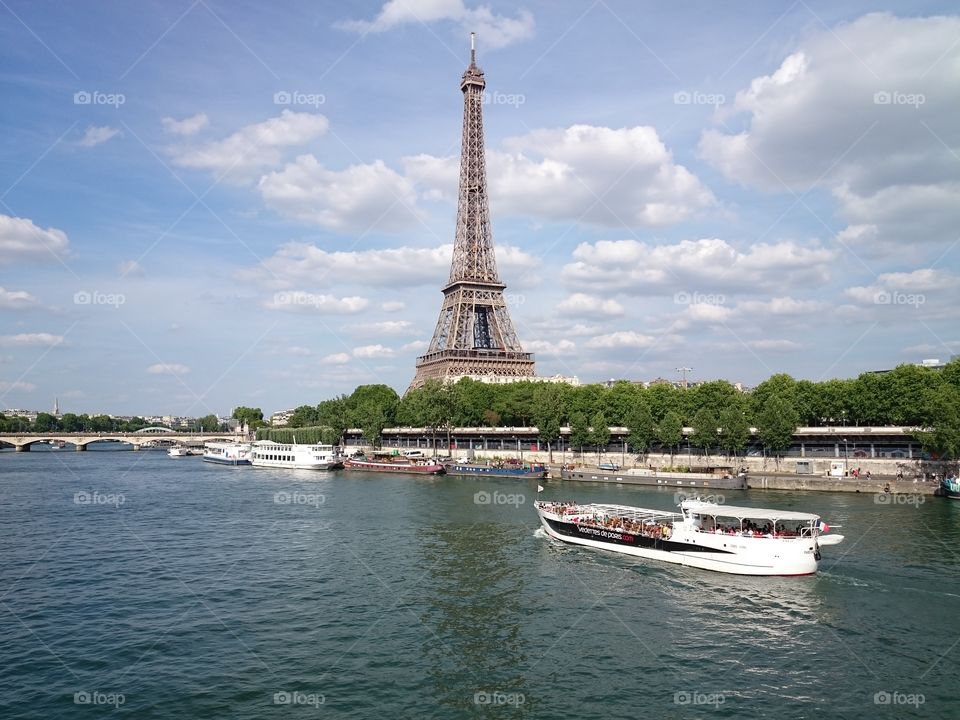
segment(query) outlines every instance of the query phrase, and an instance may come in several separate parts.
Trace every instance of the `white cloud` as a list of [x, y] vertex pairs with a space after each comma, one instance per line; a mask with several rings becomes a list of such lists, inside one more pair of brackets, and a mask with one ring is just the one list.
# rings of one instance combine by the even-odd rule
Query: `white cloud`
[[280, 116], [258, 123], [246, 126], [224, 139], [201, 144], [172, 146], [166, 149], [173, 163], [179, 166], [207, 170], [222, 176], [229, 174], [239, 180], [247, 179], [260, 170], [280, 164], [287, 149], [301, 146], [325, 133], [329, 125], [327, 118], [320, 114], [292, 112], [284, 109]]
[[598, 315], [615, 316], [620, 316], [624, 314], [624, 307], [618, 302], [611, 299], [605, 299], [595, 296], [582, 293], [574, 293], [557, 305], [557, 310], [571, 316], [594, 317]]
[[407, 334], [418, 331], [410, 321], [403, 320], [401, 321], [385, 321], [370, 323], [351, 325], [343, 328], [345, 331], [354, 333], [378, 335], [389, 335], [394, 336]]
[[405, 24], [453, 21], [465, 32], [476, 31], [483, 46], [497, 48], [532, 37], [534, 29], [534, 18], [528, 11], [521, 9], [515, 18], [494, 14], [488, 6], [483, 5], [472, 9], [467, 7], [462, 0], [389, 0], [382, 7], [375, 19], [371, 21], [357, 20], [342, 21], [335, 25], [339, 28], [366, 34], [384, 32]]
[[353, 357], [368, 359], [377, 358], [386, 358], [391, 357], [396, 353], [391, 349], [379, 344], [361, 346], [353, 349]]
[[324, 314], [352, 314], [360, 312], [368, 306], [369, 300], [360, 296], [338, 297], [327, 294], [319, 294], [302, 291], [286, 291], [275, 293], [270, 300], [264, 303], [264, 307], [270, 310], [276, 310], [286, 312], [314, 312]]
[[381, 304], [381, 309], [385, 312], [398, 312], [403, 310], [406, 306], [404, 302], [400, 301], [386, 301]]
[[[440, 287], [448, 276], [453, 250], [452, 243], [430, 248], [403, 247], [354, 251], [327, 251], [312, 245], [301, 243], [288, 243], [262, 262], [261, 266], [238, 272], [238, 278], [242, 280], [254, 280], [286, 288], [298, 285], [314, 285], [325, 281], [331, 283], [348, 279], [355, 284], [390, 287], [426, 285]], [[515, 247], [496, 247], [498, 266], [504, 274], [518, 274], [538, 267], [540, 262], [537, 258]]]
[[587, 347], [594, 348], [647, 348], [652, 346], [659, 341], [655, 336], [638, 333], [634, 331], [618, 331], [611, 333], [597, 336], [592, 338], [586, 343]]
[[543, 340], [529, 340], [523, 343], [523, 347], [526, 352], [532, 352], [542, 357], [550, 357], [568, 355], [576, 351], [577, 347], [574, 342], [566, 339], [561, 339], [557, 341]]
[[0, 214], [0, 264], [8, 263], [18, 260], [28, 260], [45, 259], [63, 254], [67, 251], [69, 243], [67, 236], [63, 231], [53, 228], [42, 229], [27, 218], [13, 217]]
[[699, 239], [664, 245], [651, 245], [635, 240], [605, 241], [580, 244], [573, 252], [573, 262], [563, 266], [562, 277], [569, 286], [580, 288], [589, 288], [597, 292], [623, 292], [640, 295], [682, 291], [692, 296], [718, 290], [751, 288], [770, 289], [794, 286], [819, 286], [829, 279], [831, 267], [837, 256], [836, 252], [816, 245], [804, 246], [790, 241], [772, 244], [758, 243], [743, 252], [721, 239]]
[[950, 149], [960, 147], [960, 94], [955, 91], [960, 82], [960, 17], [899, 18], [887, 13], [874, 13], [811, 35], [771, 75], [755, 78], [749, 87], [738, 93], [731, 113], [745, 115], [745, 130], [735, 131], [725, 127], [703, 132], [699, 152], [732, 180], [764, 189], [803, 191], [819, 186], [829, 189], [839, 203], [839, 214], [851, 224], [848, 230], [853, 240], [871, 232], [873, 253], [906, 243], [953, 242], [960, 219], [960, 167]]
[[51, 347], [62, 345], [65, 341], [64, 336], [47, 333], [20, 333], [22, 334], [6, 335], [0, 336], [0, 346], [9, 347], [28, 347], [32, 346]]
[[[567, 128], [535, 130], [523, 136], [508, 139], [503, 143], [506, 151], [488, 151], [489, 188], [493, 213], [532, 216], [549, 221], [575, 221], [615, 227], [663, 226], [684, 220], [716, 205], [715, 197], [689, 170], [675, 162], [654, 128], [641, 126], [617, 129], [576, 124]], [[419, 155], [402, 159], [407, 175], [423, 188], [426, 199], [454, 198], [457, 185], [459, 158]]]
[[926, 305], [928, 295], [933, 296], [952, 289], [952, 303], [960, 299], [960, 278], [950, 272], [928, 268], [924, 268], [909, 272], [884, 273], [877, 276], [873, 284], [866, 286], [851, 286], [843, 292], [850, 299], [861, 304], [890, 305]]
[[25, 291], [19, 291], [7, 290], [0, 285], [0, 309], [23, 309], [36, 306], [38, 302], [34, 296]]
[[147, 373], [157, 375], [183, 375], [189, 373], [190, 369], [186, 365], [175, 363], [158, 363], [148, 367], [146, 370]]
[[302, 155], [281, 170], [264, 175], [259, 181], [258, 188], [266, 204], [286, 216], [333, 230], [362, 234], [374, 228], [383, 231], [396, 231], [417, 225], [420, 214], [416, 207], [416, 194], [410, 182], [378, 160], [370, 164], [353, 165], [343, 170], [328, 170], [312, 155]]
[[351, 355], [344, 353], [336, 353], [328, 355], [321, 359], [321, 364], [328, 365], [344, 365], [350, 363], [352, 359]]
[[746, 345], [752, 349], [764, 351], [781, 352], [788, 352], [797, 350], [803, 347], [801, 344], [794, 341], [783, 339], [761, 339], [747, 341]]
[[430, 344], [428, 341], [422, 340], [416, 340], [404, 345], [400, 348], [402, 352], [415, 352], [419, 353], [427, 350]]
[[195, 134], [207, 126], [209, 122], [207, 115], [201, 112], [195, 115], [179, 120], [169, 117], [164, 117], [161, 121], [166, 132], [184, 136], [190, 136]]
[[4, 393], [18, 391], [29, 392], [34, 390], [36, 386], [34, 384], [20, 381], [0, 381], [0, 392]]
[[82, 147], [93, 147], [107, 141], [120, 133], [120, 129], [107, 126], [89, 126], [79, 143]]

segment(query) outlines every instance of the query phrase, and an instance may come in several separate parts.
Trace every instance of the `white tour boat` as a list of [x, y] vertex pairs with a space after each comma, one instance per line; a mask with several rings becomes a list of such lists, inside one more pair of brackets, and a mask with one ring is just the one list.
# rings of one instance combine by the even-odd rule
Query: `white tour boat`
[[193, 456], [201, 454], [199, 450], [180, 445], [172, 447], [167, 450], [168, 456], [173, 458]]
[[211, 442], [204, 445], [203, 461], [220, 464], [236, 466], [239, 465], [250, 465], [252, 451], [250, 443], [233, 443]]
[[837, 544], [843, 540], [843, 535], [827, 534], [829, 527], [815, 514], [782, 510], [729, 506], [692, 499], [681, 502], [680, 513], [618, 505], [536, 501], [535, 507], [545, 530], [549, 536], [562, 542], [605, 549], [640, 557], [728, 573], [748, 575], [808, 575], [817, 572], [821, 546]]
[[343, 467], [343, 458], [340, 448], [332, 445], [316, 444], [312, 445], [304, 444], [282, 444], [271, 441], [259, 441], [253, 444], [251, 463], [256, 467], [290, 468], [297, 469], [322, 470], [330, 470]]

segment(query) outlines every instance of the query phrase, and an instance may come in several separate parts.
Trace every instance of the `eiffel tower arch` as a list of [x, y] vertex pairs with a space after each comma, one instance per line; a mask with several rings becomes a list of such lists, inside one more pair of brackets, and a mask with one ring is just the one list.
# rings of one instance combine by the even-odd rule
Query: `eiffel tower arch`
[[416, 374], [409, 389], [420, 387], [429, 379], [454, 381], [465, 376], [487, 381], [504, 382], [535, 377], [534, 354], [524, 352], [512, 323], [504, 296], [505, 285], [500, 280], [493, 246], [486, 178], [482, 108], [485, 83], [484, 72], [477, 66], [473, 34], [471, 32], [471, 61], [461, 80], [464, 103], [460, 176], [455, 239], [449, 280], [442, 290], [444, 297], [435, 330], [428, 351], [416, 361]]

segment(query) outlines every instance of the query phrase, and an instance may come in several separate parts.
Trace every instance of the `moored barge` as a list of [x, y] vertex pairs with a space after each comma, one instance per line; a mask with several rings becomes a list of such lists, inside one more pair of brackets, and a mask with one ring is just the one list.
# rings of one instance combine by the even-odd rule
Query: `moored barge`
[[445, 473], [445, 467], [441, 464], [432, 460], [411, 458], [400, 456], [387, 456], [379, 457], [375, 456], [372, 460], [365, 457], [347, 459], [344, 464], [345, 469], [350, 470], [387, 473], [406, 473], [432, 475], [436, 475]]
[[695, 488], [708, 490], [717, 489], [747, 489], [747, 477], [745, 473], [734, 474], [728, 473], [722, 475], [706, 473], [662, 471], [646, 469], [634, 469], [614, 471], [610, 470], [586, 468], [562, 468], [560, 479], [567, 480], [593, 482], [608, 482], [649, 486], [680, 488]]

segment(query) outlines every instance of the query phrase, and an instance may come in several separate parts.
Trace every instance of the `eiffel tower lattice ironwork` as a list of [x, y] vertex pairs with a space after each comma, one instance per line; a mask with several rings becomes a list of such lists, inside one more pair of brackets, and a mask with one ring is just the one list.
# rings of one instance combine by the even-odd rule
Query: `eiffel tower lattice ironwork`
[[471, 61], [461, 80], [464, 105], [459, 193], [455, 240], [449, 280], [443, 291], [444, 297], [438, 321], [428, 351], [417, 359], [415, 377], [409, 389], [418, 388], [429, 379], [454, 380], [466, 376], [482, 379], [504, 381], [535, 376], [534, 355], [523, 351], [511, 320], [504, 296], [505, 285], [500, 281], [493, 246], [486, 181], [482, 109], [485, 84], [484, 73], [477, 65], [473, 34], [471, 34]]

